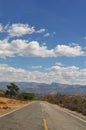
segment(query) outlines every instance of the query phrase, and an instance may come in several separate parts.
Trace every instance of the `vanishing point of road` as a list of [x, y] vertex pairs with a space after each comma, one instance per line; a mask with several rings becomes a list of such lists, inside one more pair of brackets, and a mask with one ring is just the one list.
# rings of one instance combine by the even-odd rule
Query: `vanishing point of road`
[[0, 116], [0, 130], [86, 130], [86, 121], [74, 115], [73, 117], [73, 115], [66, 112], [61, 108], [57, 106], [46, 102], [39, 101], [35, 101], [30, 104], [24, 107], [13, 112], [11, 112], [2, 116]]

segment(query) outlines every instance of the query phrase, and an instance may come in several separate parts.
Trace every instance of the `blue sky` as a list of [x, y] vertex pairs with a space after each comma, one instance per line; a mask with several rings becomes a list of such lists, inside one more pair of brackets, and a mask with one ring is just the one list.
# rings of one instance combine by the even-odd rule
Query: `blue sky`
[[[0, 77], [1, 75], [0, 81], [23, 81], [32, 82], [30, 81], [39, 82], [43, 82], [48, 83], [55, 82], [73, 84], [71, 83], [78, 84], [86, 84], [85, 77], [86, 79], [86, 31], [85, 27], [86, 21], [86, 1], [84, 0], [53, 0], [49, 1], [49, 0], [45, 1], [39, 0], [8, 0], [6, 4], [6, 0], [0, 0], [0, 70], [1, 72]], [[5, 73], [5, 77], [4, 79], [4, 75]]]

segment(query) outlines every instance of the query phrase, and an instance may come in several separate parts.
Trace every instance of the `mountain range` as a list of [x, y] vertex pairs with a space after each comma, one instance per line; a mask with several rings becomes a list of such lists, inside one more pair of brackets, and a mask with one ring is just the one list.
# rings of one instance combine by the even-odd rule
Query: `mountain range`
[[[37, 94], [44, 94], [42, 95], [46, 94], [50, 94], [57, 93], [64, 94], [79, 95], [85, 95], [86, 97], [86, 85], [73, 85], [63, 84], [55, 83], [47, 84], [43, 83], [29, 82], [15, 82], [19, 87], [21, 92], [33, 92]], [[6, 90], [6, 86], [11, 83], [9, 82], [0, 82], [0, 90]]]

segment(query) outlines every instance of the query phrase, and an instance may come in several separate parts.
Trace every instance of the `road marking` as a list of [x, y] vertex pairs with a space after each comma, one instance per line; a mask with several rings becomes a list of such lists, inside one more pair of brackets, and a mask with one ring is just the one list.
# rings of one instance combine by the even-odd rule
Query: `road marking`
[[61, 110], [68, 114], [77, 119], [85, 123], [86, 123], [86, 121], [77, 116], [75, 116], [75, 115], [70, 113], [63, 110]]
[[10, 114], [14, 112], [23, 108], [33, 103], [32, 101], [31, 103], [27, 104], [22, 107], [20, 107], [16, 109], [4, 114], [0, 116], [0, 118]]
[[[86, 123], [86, 120], [83, 119], [73, 114], [71, 114], [71, 113], [61, 109], [58, 110], [62, 111], [67, 114], [85, 123]], [[53, 104], [48, 103], [51, 105]], [[55, 104], [55, 106], [56, 106], [56, 105]], [[57, 107], [57, 109], [58, 109], [58, 108]]]
[[43, 119], [44, 125], [45, 130], [48, 130], [47, 122], [46, 119]]
[[[79, 117], [71, 113], [61, 109], [58, 110], [62, 111], [67, 114], [83, 122], [86, 123], [86, 120], [82, 119]], [[57, 107], [57, 109], [58, 109], [58, 108]]]

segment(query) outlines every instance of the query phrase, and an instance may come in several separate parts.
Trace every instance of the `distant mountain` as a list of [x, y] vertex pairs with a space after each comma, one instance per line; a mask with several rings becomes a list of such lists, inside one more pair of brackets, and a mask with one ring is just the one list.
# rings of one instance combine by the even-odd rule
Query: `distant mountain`
[[[72, 85], [64, 84], [54, 83], [48, 84], [42, 83], [28, 82], [15, 82], [20, 88], [21, 91], [28, 92], [33, 92], [38, 94], [42, 94], [55, 93], [67, 94], [78, 95], [86, 95], [86, 85]], [[0, 90], [6, 90], [6, 85], [11, 84], [8, 82], [0, 82]]]

